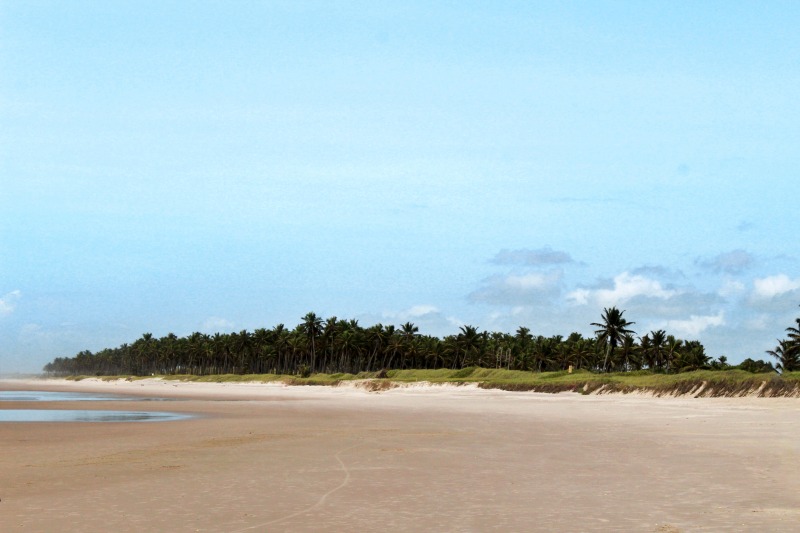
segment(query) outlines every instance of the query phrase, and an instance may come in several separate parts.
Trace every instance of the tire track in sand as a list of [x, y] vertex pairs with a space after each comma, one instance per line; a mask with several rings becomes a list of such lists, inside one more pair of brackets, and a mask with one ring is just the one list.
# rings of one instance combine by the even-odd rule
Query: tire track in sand
[[276, 519], [253, 525], [232, 531], [232, 533], [238, 533], [279, 523], [310, 512], [323, 505], [327, 498], [332, 494], [338, 491], [348, 485], [351, 477], [350, 470], [341, 458], [341, 454], [358, 447], [363, 446], [364, 443], [360, 443], [342, 449], [334, 454], [334, 458], [339, 462], [341, 469], [345, 474], [344, 479], [335, 487], [325, 493], [312, 505], [306, 508]]

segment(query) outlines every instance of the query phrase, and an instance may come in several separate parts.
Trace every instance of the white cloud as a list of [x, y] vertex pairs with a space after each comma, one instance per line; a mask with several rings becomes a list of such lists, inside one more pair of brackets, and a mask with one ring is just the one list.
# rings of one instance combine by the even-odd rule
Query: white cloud
[[592, 291], [585, 289], [579, 288], [567, 294], [567, 299], [572, 300], [575, 304], [580, 305], [587, 305], [591, 296], [592, 296]]
[[413, 306], [406, 311], [402, 313], [410, 317], [418, 317], [430, 314], [439, 312], [438, 308], [432, 305], [426, 305], [417, 305]]
[[522, 274], [496, 275], [483, 280], [483, 286], [469, 295], [472, 300], [491, 304], [512, 306], [527, 305], [534, 305], [543, 302], [560, 291], [563, 272], [559, 269], [555, 269], [545, 272], [537, 272]]
[[719, 295], [724, 298], [735, 296], [744, 292], [745, 290], [745, 286], [742, 282], [734, 280], [727, 280], [720, 288], [718, 291]]
[[211, 333], [226, 332], [233, 331], [235, 324], [232, 322], [224, 318], [213, 316], [205, 320], [202, 325], [202, 331]]
[[583, 288], [576, 289], [568, 294], [566, 298], [579, 305], [586, 305], [591, 301], [605, 307], [621, 304], [639, 296], [663, 299], [668, 299], [679, 294], [676, 290], [664, 288], [659, 281], [640, 275], [632, 275], [627, 272], [623, 272], [614, 278], [612, 288], [587, 289]]
[[690, 315], [689, 319], [679, 320], [671, 320], [667, 321], [665, 329], [670, 333], [682, 338], [695, 338], [701, 333], [710, 327], [721, 326], [725, 325], [724, 313], [721, 312], [716, 315]]
[[14, 290], [4, 295], [0, 300], [0, 317], [10, 315], [16, 309], [16, 304], [19, 300], [21, 296], [21, 292], [18, 290]]
[[427, 304], [418, 304], [404, 310], [398, 311], [386, 311], [382, 313], [382, 318], [394, 321], [405, 321], [427, 317], [437, 316], [441, 314], [440, 309], [435, 306]]
[[783, 294], [800, 289], [800, 279], [791, 280], [786, 274], [781, 274], [764, 278], [759, 278], [754, 280], [754, 297], [762, 299], [770, 299]]

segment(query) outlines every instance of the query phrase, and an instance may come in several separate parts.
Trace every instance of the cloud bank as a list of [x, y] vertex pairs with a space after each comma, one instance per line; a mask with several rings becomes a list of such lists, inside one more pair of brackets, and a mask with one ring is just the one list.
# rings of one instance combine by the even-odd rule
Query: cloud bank
[[744, 249], [723, 252], [705, 259], [698, 258], [682, 264], [634, 266], [608, 276], [585, 279], [593, 265], [577, 261], [568, 252], [542, 248], [519, 250], [500, 250], [490, 262], [498, 268], [511, 268], [480, 280], [476, 289], [467, 296], [472, 303], [488, 306], [488, 326], [509, 332], [523, 324], [542, 334], [567, 334], [573, 330], [592, 335], [590, 323], [597, 320], [605, 307], [615, 306], [625, 311], [625, 316], [636, 323], [635, 330], [640, 336], [659, 328], [685, 340], [701, 340], [710, 356], [726, 355], [734, 362], [750, 357], [764, 359], [775, 338], [781, 336], [797, 315], [800, 301], [800, 278], [784, 272], [767, 274], [758, 271], [767, 267], [767, 261], [760, 261], [756, 255]]
[[587, 305], [592, 304], [604, 307], [617, 306], [624, 304], [637, 297], [643, 297], [663, 299], [668, 299], [678, 294], [676, 290], [666, 288], [657, 280], [640, 275], [633, 275], [628, 272], [623, 272], [615, 277], [610, 287], [588, 288], [579, 288], [567, 294], [567, 299], [578, 305]]
[[800, 278], [796, 279], [792, 279], [785, 274], [780, 274], [763, 278], [758, 278], [753, 281], [754, 288], [753, 293], [754, 297], [760, 299], [770, 299], [800, 290]]

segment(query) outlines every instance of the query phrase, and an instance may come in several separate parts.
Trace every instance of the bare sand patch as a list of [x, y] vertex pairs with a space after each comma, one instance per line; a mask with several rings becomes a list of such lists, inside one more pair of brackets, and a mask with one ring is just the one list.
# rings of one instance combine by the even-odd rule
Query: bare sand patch
[[[0, 384], [0, 389], [80, 390], [175, 398], [174, 402], [96, 402], [80, 408], [165, 410], [200, 415], [192, 420], [151, 423], [0, 423], [0, 523], [5, 531], [648, 531], [795, 531], [800, 517], [800, 400], [771, 398], [651, 398], [639, 396], [520, 393], [479, 389], [474, 386], [408, 386], [374, 393], [355, 387], [288, 387], [278, 384], [84, 380]], [[72, 408], [67, 402], [47, 408]]]

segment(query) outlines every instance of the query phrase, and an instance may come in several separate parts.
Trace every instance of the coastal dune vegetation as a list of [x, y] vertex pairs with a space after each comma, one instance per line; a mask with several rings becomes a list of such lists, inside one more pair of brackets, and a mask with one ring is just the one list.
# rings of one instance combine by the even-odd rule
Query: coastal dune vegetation
[[462, 326], [458, 333], [441, 338], [420, 334], [418, 327], [410, 322], [397, 326], [377, 324], [364, 328], [355, 320], [323, 319], [309, 311], [292, 330], [280, 324], [272, 328], [210, 335], [197, 332], [182, 338], [171, 333], [158, 339], [148, 332], [132, 343], [91, 353], [87, 349], [72, 357], [58, 357], [42, 369], [48, 376], [122, 376], [139, 377], [160, 376], [170, 379], [214, 381], [282, 381], [294, 384], [336, 384], [344, 381], [371, 380], [375, 389], [415, 381], [462, 383], [471, 381], [483, 387], [550, 392], [570, 390], [586, 393], [649, 391], [657, 394], [732, 395], [742, 394], [775, 395], [797, 395], [800, 390], [800, 317], [775, 349], [767, 351], [777, 364], [748, 358], [738, 365], [729, 365], [724, 355], [712, 360], [698, 340], [682, 340], [659, 329], [636, 337], [634, 323], [624, 319], [624, 312], [614, 307], [604, 309], [593, 338], [572, 332], [568, 337], [534, 335], [527, 327], [519, 327], [514, 334], [482, 331], [471, 325]]

